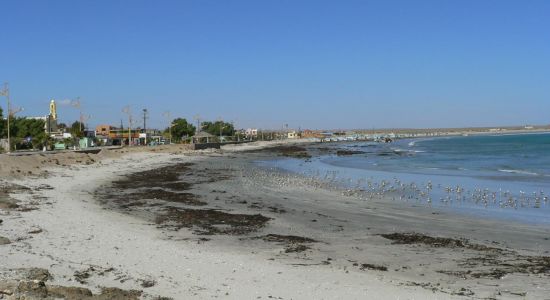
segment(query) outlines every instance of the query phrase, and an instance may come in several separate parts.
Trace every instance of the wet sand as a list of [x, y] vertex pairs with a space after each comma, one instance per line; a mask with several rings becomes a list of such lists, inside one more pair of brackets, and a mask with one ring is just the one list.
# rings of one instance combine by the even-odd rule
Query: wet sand
[[[55, 288], [84, 287], [99, 297], [115, 288], [118, 297], [153, 299], [160, 296], [174, 299], [205, 298], [249, 299], [526, 299], [545, 299], [550, 292], [550, 240], [550, 228], [455, 215], [425, 207], [411, 208], [386, 199], [364, 200], [335, 189], [327, 190], [313, 184], [306, 178], [259, 168], [252, 161], [281, 155], [308, 159], [309, 154], [300, 145], [242, 152], [261, 148], [250, 145], [244, 147], [232, 146], [221, 151], [205, 152], [127, 153], [93, 163], [49, 170], [49, 177], [27, 177], [13, 181], [0, 194], [0, 236], [9, 242], [0, 245], [0, 295], [15, 297], [19, 282], [43, 282], [46, 296], [56, 295]], [[27, 275], [33, 268], [50, 275], [37, 279]]]

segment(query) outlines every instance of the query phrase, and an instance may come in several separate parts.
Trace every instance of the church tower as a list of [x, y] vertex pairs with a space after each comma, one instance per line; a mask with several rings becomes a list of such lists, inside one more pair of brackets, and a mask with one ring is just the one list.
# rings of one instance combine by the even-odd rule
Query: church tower
[[57, 120], [57, 116], [56, 105], [55, 100], [51, 100], [50, 105], [50, 115], [52, 119], [53, 120]]
[[58, 132], [57, 119], [57, 112], [55, 100], [51, 100], [49, 107], [49, 114], [46, 116], [46, 120], [44, 128], [46, 133], [50, 135], [57, 133], [60, 133]]

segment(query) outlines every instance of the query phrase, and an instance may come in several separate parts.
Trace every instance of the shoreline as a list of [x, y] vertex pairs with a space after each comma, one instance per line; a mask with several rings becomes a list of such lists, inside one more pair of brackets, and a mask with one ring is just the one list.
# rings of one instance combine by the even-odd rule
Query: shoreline
[[[251, 165], [255, 157], [273, 157], [274, 153], [241, 152], [237, 146], [221, 151], [178, 153], [128, 153], [116, 158], [54, 171], [46, 178], [24, 178], [15, 182], [31, 188], [32, 194], [26, 191], [11, 196], [23, 203], [30, 203], [40, 197], [36, 209], [22, 212], [1, 210], [0, 236], [7, 236], [13, 243], [0, 246], [0, 259], [7, 263], [1, 271], [7, 273], [6, 269], [39, 267], [49, 270], [53, 277], [48, 284], [86, 287], [97, 293], [101, 286], [116, 287], [126, 290], [142, 290], [145, 299], [161, 296], [175, 299], [221, 297], [232, 299], [280, 297], [286, 299], [322, 298], [333, 299], [346, 295], [349, 299], [375, 298], [408, 299], [459, 299], [465, 296], [505, 298], [516, 297], [514, 293], [528, 293], [529, 297], [546, 294], [550, 287], [544, 280], [546, 275], [517, 272], [525, 269], [509, 270], [497, 264], [493, 268], [511, 271], [499, 279], [484, 278], [485, 266], [470, 266], [480, 277], [459, 273], [467, 279], [455, 276], [462, 270], [457, 264], [477, 256], [498, 255], [510, 262], [527, 257], [542, 257], [550, 246], [550, 229], [531, 226], [520, 226], [499, 222], [458, 217], [438, 211], [412, 211], [386, 201], [360, 202], [350, 196], [312, 186], [307, 180], [270, 174]], [[159, 200], [149, 199], [145, 204], [107, 209], [96, 192], [101, 188], [104, 193], [112, 181], [122, 180], [135, 171], [145, 172], [178, 163], [191, 164], [189, 175], [184, 175], [184, 183], [194, 183], [184, 190], [206, 205], [197, 206], [166, 201], [159, 206]], [[226, 225], [191, 223], [187, 218], [180, 229], [162, 227], [173, 223], [156, 223], [142, 213], [156, 209], [163, 214], [166, 207], [177, 207], [184, 212], [212, 209], [229, 215], [262, 216], [270, 219], [263, 225], [242, 231], [233, 231]], [[417, 232], [416, 241], [409, 244], [397, 243], [380, 235]], [[129, 192], [147, 191], [151, 186], [131, 186]], [[196, 228], [214, 230], [212, 234], [197, 234]], [[83, 272], [89, 276], [81, 283], [74, 276]], [[245, 150], [257, 150], [263, 146], [248, 145]], [[430, 241], [437, 244], [445, 241], [443, 246], [430, 245]], [[469, 239], [465, 244], [456, 244], [463, 239]]]
[[[425, 161], [432, 157], [432, 153], [441, 154], [428, 147], [416, 147], [411, 144], [419, 140], [411, 139], [403, 139], [396, 145], [374, 145], [352, 142], [348, 145], [318, 146], [310, 146], [310, 153], [315, 153], [312, 158], [304, 160], [297, 157], [295, 162], [277, 158], [274, 163], [265, 162], [265, 165], [300, 174], [305, 173], [318, 177], [330, 175], [334, 172], [342, 183], [352, 189], [371, 190], [371, 183], [375, 185], [385, 182], [390, 188], [386, 190], [388, 194], [393, 193], [396, 201], [409, 205], [416, 202], [419, 206], [433, 206], [476, 216], [495, 218], [502, 220], [511, 219], [533, 225], [548, 225], [548, 203], [546, 193], [549, 187], [545, 179], [549, 176], [544, 170], [539, 173], [529, 173], [517, 165], [506, 170], [495, 165], [479, 169], [460, 163], [450, 167], [443, 163], [435, 165]], [[414, 194], [409, 191], [396, 192], [394, 186], [416, 184], [423, 192]], [[391, 164], [385, 162], [385, 157], [395, 155], [395, 163]], [[487, 194], [489, 201], [482, 202], [480, 190]], [[407, 165], [417, 163], [416, 157], [420, 157], [421, 161], [414, 168]], [[515, 206], [503, 200], [512, 198], [515, 200]], [[460, 187], [461, 195], [454, 192]], [[318, 152], [316, 148], [324, 148], [323, 152]], [[478, 193], [476, 200], [471, 196]], [[427, 184], [433, 187], [428, 190]], [[462, 142], [454, 140], [454, 144]], [[469, 157], [461, 157], [463, 161]], [[524, 166], [529, 171], [529, 165]], [[443, 188], [451, 190], [445, 192]], [[448, 199], [442, 199], [448, 195]]]

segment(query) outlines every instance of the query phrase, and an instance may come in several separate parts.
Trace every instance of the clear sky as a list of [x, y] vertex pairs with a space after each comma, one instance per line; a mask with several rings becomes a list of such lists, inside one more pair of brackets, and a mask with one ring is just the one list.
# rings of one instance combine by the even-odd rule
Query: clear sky
[[[444, 127], [550, 124], [550, 1], [460, 0], [406, 1], [325, 1], [277, 0], [115, 1], [2, 0], [0, 6], [0, 82], [9, 81], [14, 105], [26, 108], [23, 115], [46, 115], [50, 98], [60, 100], [81, 97], [84, 113], [90, 116], [89, 125], [127, 123], [121, 108], [130, 104], [136, 116], [144, 107], [150, 111], [149, 123], [156, 127], [166, 126], [162, 112], [191, 119], [197, 114], [212, 120], [219, 117], [236, 122], [237, 127], [278, 128], [287, 123], [292, 128], [333, 128]], [[64, 122], [74, 121], [78, 115], [75, 109], [61, 105], [59, 113]], [[1, 97], [0, 105], [5, 108], [5, 100]]]

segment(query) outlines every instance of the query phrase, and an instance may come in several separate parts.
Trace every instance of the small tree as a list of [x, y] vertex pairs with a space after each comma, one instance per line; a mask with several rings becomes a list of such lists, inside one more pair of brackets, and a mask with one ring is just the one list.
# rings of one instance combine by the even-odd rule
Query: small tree
[[211, 122], [202, 122], [202, 129], [207, 132], [213, 135], [218, 136], [220, 135], [220, 131], [223, 136], [232, 136], [234, 132], [234, 129], [233, 124], [221, 121]]
[[60, 123], [56, 125], [58, 126], [57, 127], [60, 131], [65, 132], [66, 132], [67, 128], [67, 125], [64, 123]]
[[3, 115], [3, 111], [1, 107], [0, 108], [0, 138], [4, 138], [6, 136], [5, 127], [5, 121]]
[[39, 138], [37, 139], [33, 139], [33, 147], [38, 148], [46, 147], [46, 149], [50, 150], [53, 146], [55, 144], [55, 140], [50, 136], [46, 134], [44, 134]]
[[[172, 134], [172, 139], [177, 142], [181, 141], [183, 136], [189, 136], [187, 137], [194, 135], [195, 133], [196, 128], [184, 118], [178, 118], [174, 120], [173, 119], [171, 132]], [[170, 130], [168, 127], [165, 131], [165, 132], [169, 132]]]
[[74, 146], [76, 145], [75, 142], [74, 138], [67, 138], [63, 139], [63, 144], [64, 142], [65, 146], [69, 148]]
[[33, 148], [35, 149], [41, 146], [43, 139], [45, 135], [44, 128], [45, 122], [42, 120], [22, 118], [9, 119], [11, 123], [13, 119], [13, 126], [10, 126], [10, 133], [14, 138], [14, 140], [18, 148]]
[[74, 138], [81, 138], [85, 135], [83, 134], [84, 124], [78, 121], [74, 121], [76, 122], [73, 122], [70, 129], [70, 133], [72, 134]]

